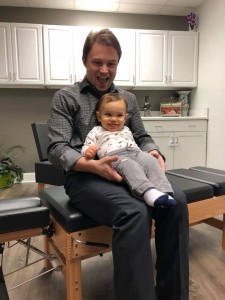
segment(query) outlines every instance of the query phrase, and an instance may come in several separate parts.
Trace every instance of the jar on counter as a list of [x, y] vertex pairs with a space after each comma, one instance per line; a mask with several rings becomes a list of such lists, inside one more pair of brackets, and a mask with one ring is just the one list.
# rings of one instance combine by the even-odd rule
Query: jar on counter
[[177, 91], [178, 95], [179, 95], [179, 99], [181, 102], [181, 116], [188, 116], [189, 106], [188, 99], [188, 95], [192, 92], [190, 91]]

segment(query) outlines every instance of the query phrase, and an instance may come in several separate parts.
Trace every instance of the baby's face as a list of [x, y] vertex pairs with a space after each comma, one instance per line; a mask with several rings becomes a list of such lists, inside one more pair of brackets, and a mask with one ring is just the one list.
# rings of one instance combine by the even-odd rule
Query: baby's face
[[117, 100], [119, 101], [106, 102], [104, 101], [101, 106], [97, 114], [98, 121], [99, 121], [104, 129], [108, 131], [119, 131], [123, 129], [127, 116], [126, 109], [126, 105], [124, 101], [125, 100]]

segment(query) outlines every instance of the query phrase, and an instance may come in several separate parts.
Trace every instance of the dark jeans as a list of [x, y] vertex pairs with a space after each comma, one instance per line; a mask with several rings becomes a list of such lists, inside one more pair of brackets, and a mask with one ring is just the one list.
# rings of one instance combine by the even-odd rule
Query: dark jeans
[[[114, 283], [116, 299], [119, 300], [188, 300], [188, 294], [189, 269], [188, 264], [188, 233], [189, 229], [188, 220], [188, 213], [185, 195], [174, 186], [174, 197], [177, 201], [177, 205], [170, 208], [153, 208], [146, 205], [144, 201], [139, 200], [133, 197], [125, 184], [107, 181], [103, 178], [91, 173], [78, 172], [67, 174], [65, 189], [75, 207], [101, 224], [112, 227], [113, 231], [112, 251], [114, 266]], [[156, 294], [153, 273], [153, 268], [150, 243], [151, 227], [153, 217], [156, 225], [155, 239], [157, 255], [156, 269], [157, 273], [156, 280]]]

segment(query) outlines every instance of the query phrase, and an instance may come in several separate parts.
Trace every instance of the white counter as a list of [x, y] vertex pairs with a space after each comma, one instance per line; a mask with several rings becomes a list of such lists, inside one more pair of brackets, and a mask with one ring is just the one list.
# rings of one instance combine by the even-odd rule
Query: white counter
[[208, 120], [208, 108], [203, 108], [199, 109], [191, 110], [189, 112], [189, 116], [180, 116], [176, 117], [170, 116], [166, 117], [164, 116], [160, 116], [160, 112], [158, 111], [151, 111], [151, 117], [146, 117], [142, 116], [142, 120], [156, 121], [161, 120], [177, 120], [175, 121], [184, 120]]

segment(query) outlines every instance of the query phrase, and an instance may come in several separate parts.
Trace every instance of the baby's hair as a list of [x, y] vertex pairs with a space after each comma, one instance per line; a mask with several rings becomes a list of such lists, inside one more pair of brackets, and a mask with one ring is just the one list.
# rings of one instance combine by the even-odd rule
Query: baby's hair
[[127, 103], [121, 94], [117, 93], [108, 93], [102, 96], [97, 104], [96, 109], [96, 111], [99, 111], [103, 102], [107, 103], [112, 102], [123, 100], [125, 103], [126, 111], [127, 113]]

